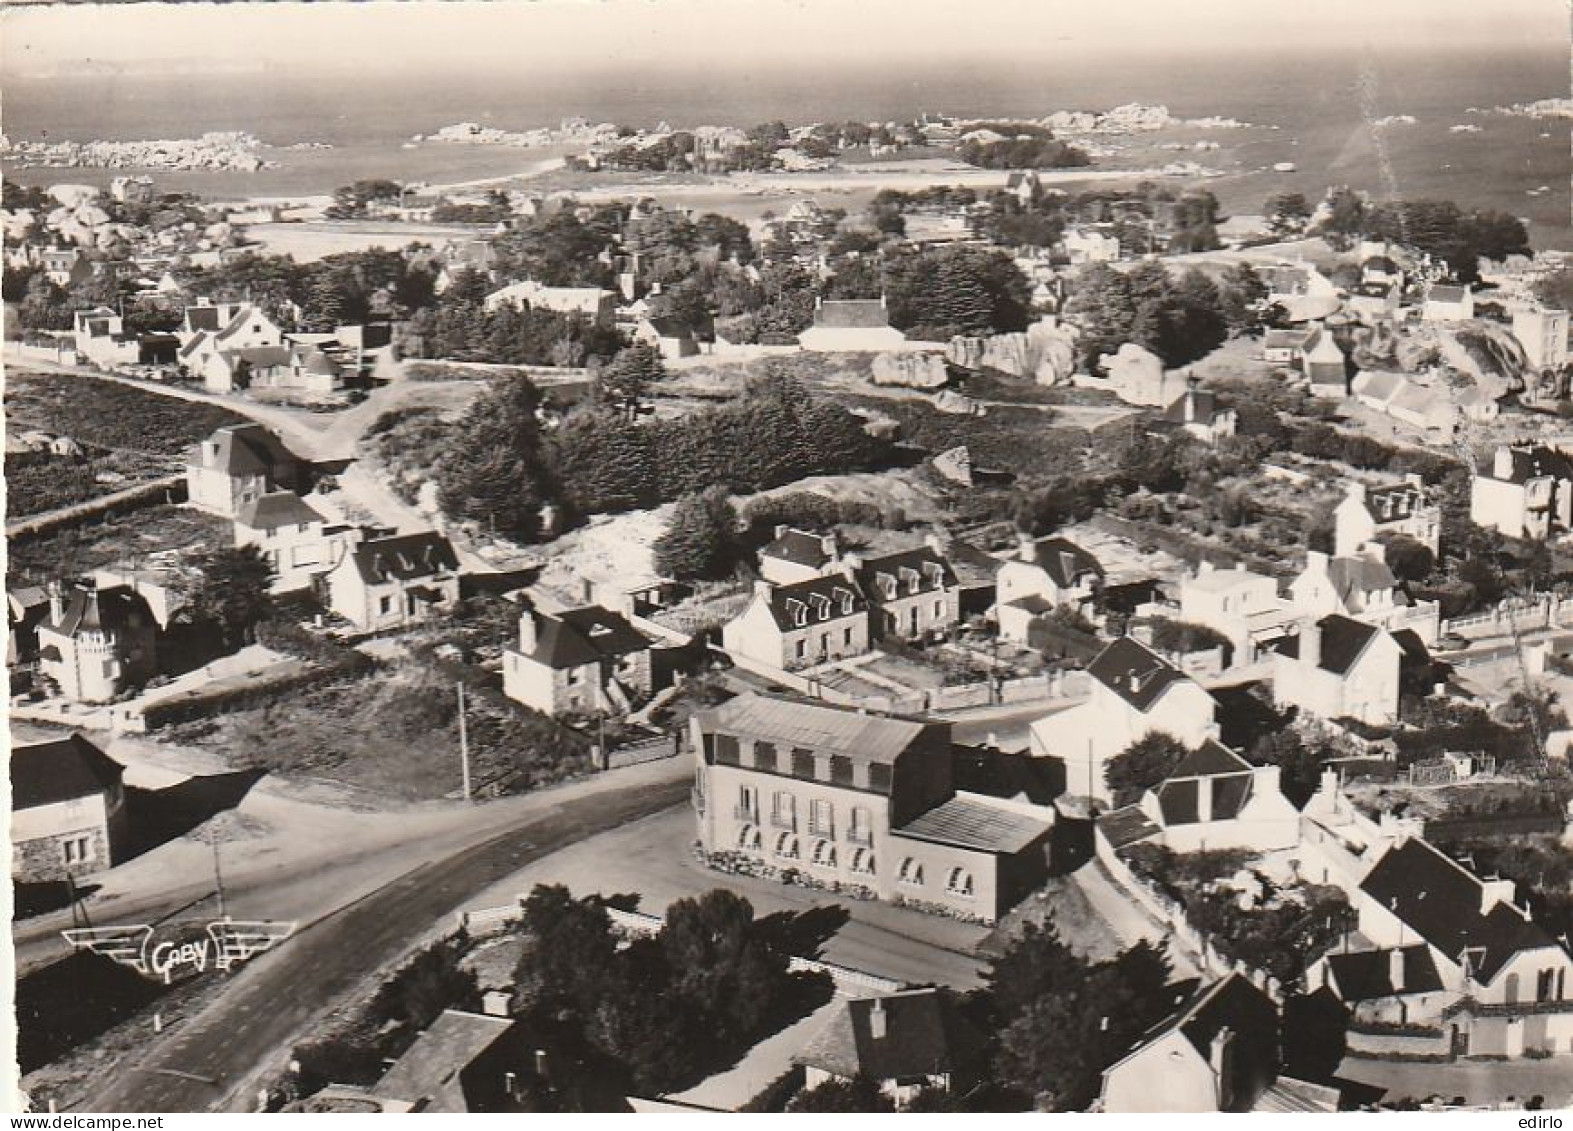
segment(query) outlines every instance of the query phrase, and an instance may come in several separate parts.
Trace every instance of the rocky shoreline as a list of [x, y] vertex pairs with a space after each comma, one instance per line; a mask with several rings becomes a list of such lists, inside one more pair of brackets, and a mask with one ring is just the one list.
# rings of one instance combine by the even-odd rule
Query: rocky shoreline
[[253, 135], [241, 132], [213, 132], [194, 139], [119, 141], [4, 142], [3, 149], [8, 159], [19, 164], [37, 167], [84, 168], [127, 168], [189, 171], [203, 170], [237, 172], [251, 172], [278, 167], [277, 163], [265, 159], [258, 153], [264, 144]]

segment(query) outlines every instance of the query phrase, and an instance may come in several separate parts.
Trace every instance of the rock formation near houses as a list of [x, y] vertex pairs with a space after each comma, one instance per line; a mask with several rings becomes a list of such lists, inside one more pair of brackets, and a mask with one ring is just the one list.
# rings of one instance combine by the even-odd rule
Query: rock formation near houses
[[1025, 331], [982, 337], [958, 336], [952, 338], [947, 349], [947, 358], [956, 366], [972, 370], [991, 369], [1015, 377], [1025, 377], [1047, 386], [1069, 381], [1075, 365], [1075, 331], [1051, 318], [1044, 318]]
[[876, 385], [905, 387], [921, 389], [932, 389], [944, 386], [949, 378], [944, 358], [933, 353], [892, 352], [879, 354], [872, 362], [872, 380]]

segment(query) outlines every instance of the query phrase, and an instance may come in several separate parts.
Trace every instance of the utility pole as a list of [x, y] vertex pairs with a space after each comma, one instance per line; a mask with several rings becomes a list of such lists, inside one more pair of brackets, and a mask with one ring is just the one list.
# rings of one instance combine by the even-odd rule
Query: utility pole
[[210, 842], [212, 850], [218, 909], [220, 919], [227, 918], [226, 901], [220, 862], [220, 854], [218, 832], [214, 827], [210, 832]]
[[461, 680], [457, 685], [458, 707], [458, 721], [461, 759], [462, 791], [465, 800], [471, 800], [471, 783], [465, 700], [465, 689]]

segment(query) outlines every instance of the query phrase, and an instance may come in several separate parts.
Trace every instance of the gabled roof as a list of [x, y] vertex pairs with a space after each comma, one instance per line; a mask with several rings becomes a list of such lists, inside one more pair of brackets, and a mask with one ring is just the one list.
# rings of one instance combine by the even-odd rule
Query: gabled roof
[[574, 668], [646, 650], [650, 647], [650, 641], [640, 633], [620, 613], [598, 606], [587, 606], [553, 615], [537, 614], [537, 640], [535, 649], [529, 654], [532, 659], [554, 669]]
[[[238, 334], [251, 319], [254, 314], [260, 315], [260, 311], [249, 304], [240, 304], [236, 307], [235, 312], [223, 329], [217, 332], [216, 339], [221, 343]], [[261, 315], [265, 321], [267, 316]]]
[[[790, 584], [770, 587], [767, 603], [775, 623], [781, 630], [789, 630], [867, 614], [868, 601], [857, 582], [838, 573]], [[803, 624], [797, 623], [801, 612]]]
[[40, 627], [70, 638], [83, 631], [115, 633], [128, 627], [145, 627], [155, 623], [145, 599], [130, 589], [118, 586], [103, 588], [91, 585], [73, 587], [64, 599], [61, 619], [57, 624], [50, 618], [41, 622]]
[[460, 1113], [469, 1111], [461, 1074], [510, 1031], [515, 1023], [510, 1019], [447, 1008], [415, 1041], [406, 1052], [371, 1090], [371, 1095], [417, 1102], [424, 1100], [421, 1111]]
[[1208, 740], [1195, 750], [1186, 755], [1168, 776], [1168, 780], [1248, 773], [1252, 773], [1253, 767], [1236, 753], [1216, 741]]
[[325, 522], [324, 517], [297, 495], [288, 491], [273, 491], [243, 505], [237, 514], [235, 520], [236, 524], [254, 529], [275, 530], [287, 526]]
[[1263, 338], [1264, 349], [1305, 349], [1319, 332], [1310, 326], [1301, 328], [1277, 328], [1267, 330]]
[[1398, 264], [1388, 256], [1377, 255], [1365, 259], [1361, 264], [1361, 270], [1378, 270], [1389, 274], [1396, 273], [1399, 269]]
[[1101, 578], [1105, 575], [1102, 566], [1092, 554], [1066, 539], [1059, 537], [1049, 537], [1033, 541], [1032, 546], [1032, 562], [1044, 570], [1057, 587], [1064, 588], [1073, 587], [1079, 578], [1089, 573]]
[[458, 558], [451, 543], [445, 536], [429, 531], [365, 541], [356, 546], [350, 556], [362, 580], [369, 585], [382, 584], [391, 580], [404, 581], [415, 580], [458, 569]]
[[1163, 419], [1177, 423], [1184, 423], [1192, 421], [1210, 424], [1222, 410], [1214, 393], [1208, 390], [1188, 389], [1167, 407], [1163, 415]]
[[[928, 988], [844, 1002], [793, 1061], [844, 1078], [861, 1077], [875, 1082], [954, 1073], [970, 1064], [979, 1042], [979, 1035], [961, 1018], [951, 991], [939, 988]], [[883, 1036], [876, 1036], [872, 1017], [877, 1011], [883, 1015]]]
[[1117, 694], [1131, 706], [1144, 713], [1151, 708], [1165, 691], [1174, 684], [1194, 682], [1186, 675], [1145, 646], [1130, 637], [1122, 637], [1110, 643], [1092, 662], [1087, 669], [1090, 676]]
[[822, 537], [813, 533], [792, 528], [787, 530], [760, 550], [760, 557], [769, 557], [817, 569], [821, 568], [833, 560], [835, 555], [826, 551]]
[[13, 812], [82, 798], [98, 796], [119, 786], [124, 768], [79, 734], [73, 734], [69, 738], [37, 744], [13, 747], [10, 762]]
[[1462, 303], [1469, 294], [1469, 288], [1461, 286], [1435, 284], [1429, 290], [1426, 297], [1428, 302], [1453, 303]]
[[1487, 984], [1517, 952], [1557, 946], [1549, 933], [1500, 901], [1483, 913], [1482, 881], [1423, 839], [1411, 837], [1393, 846], [1377, 862], [1360, 886], [1362, 890], [1448, 959], [1460, 963], [1466, 952], [1477, 980]]
[[[220, 427], [209, 438], [209, 442], [217, 445], [216, 455], [209, 467], [233, 477], [247, 477], [257, 475], [276, 477], [282, 469], [291, 468], [298, 461], [277, 436], [260, 424], [244, 423]], [[202, 449], [198, 449], [200, 459]]]
[[[1504, 481], [1522, 484], [1532, 479], [1542, 477], [1553, 477], [1558, 479], [1573, 480], [1573, 462], [1560, 452], [1544, 446], [1514, 447], [1508, 449], [1511, 457], [1511, 471]], [[1494, 465], [1488, 469], [1482, 469], [1480, 475], [1496, 478]]]
[[890, 765], [924, 733], [925, 724], [912, 720], [865, 714], [859, 711], [747, 692], [700, 715], [702, 729], [765, 740], [781, 747], [794, 747], [846, 756], [860, 762]]
[[[1123, 1059], [1104, 1071], [1106, 1076], [1136, 1053], [1169, 1034], [1179, 1032], [1205, 1062], [1210, 1062], [1213, 1039], [1226, 1029], [1232, 1034], [1238, 1059], [1252, 1061], [1251, 1068], [1267, 1077], [1256, 1082], [1263, 1086], [1270, 1082], [1278, 1048], [1278, 1011], [1272, 1000], [1240, 974], [1234, 973], [1199, 989], [1181, 1001], [1174, 1012], [1143, 1035]], [[1236, 1096], [1238, 1102], [1253, 1103], [1256, 1096]]]
[[898, 597], [906, 594], [906, 588], [902, 584], [904, 571], [916, 571], [923, 586], [933, 578], [938, 578], [940, 588], [949, 589], [957, 584], [956, 576], [946, 559], [932, 549], [925, 546], [866, 560], [857, 572], [858, 579], [872, 600], [877, 603], [884, 599], [884, 591], [878, 583], [881, 577], [892, 577], [898, 582]]
[[831, 328], [887, 328], [889, 324], [888, 310], [882, 300], [823, 300], [816, 309], [813, 326]]
[[189, 330], [216, 333], [223, 324], [221, 317], [225, 308], [209, 304], [197, 304], [185, 307], [185, 325]]
[[1443, 985], [1428, 945], [1412, 945], [1401, 949], [1403, 967], [1401, 988], [1395, 989], [1391, 982], [1392, 950], [1373, 950], [1329, 955], [1327, 961], [1335, 980], [1340, 998], [1348, 1003], [1389, 997], [1399, 993], [1427, 993], [1442, 989]]
[[273, 368], [288, 365], [292, 359], [290, 349], [279, 346], [262, 346], [260, 347], [244, 347], [220, 350], [219, 356], [232, 366], [243, 361], [255, 369]]
[[[1337, 614], [1332, 614], [1317, 622], [1321, 632], [1321, 650], [1319, 668], [1335, 674], [1346, 675], [1373, 640], [1383, 632], [1380, 628]], [[1300, 635], [1291, 635], [1282, 642], [1279, 649], [1283, 654], [1297, 658], [1300, 653]]]
[[1347, 603], [1350, 597], [1356, 593], [1365, 595], [1394, 589], [1398, 583], [1396, 577], [1385, 563], [1366, 556], [1347, 556], [1331, 558], [1327, 566], [1328, 576], [1340, 598]]

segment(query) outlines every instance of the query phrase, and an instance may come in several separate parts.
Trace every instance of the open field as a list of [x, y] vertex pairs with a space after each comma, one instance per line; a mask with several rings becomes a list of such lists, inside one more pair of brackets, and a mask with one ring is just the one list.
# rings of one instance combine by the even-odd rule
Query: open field
[[143, 558], [152, 552], [230, 545], [233, 531], [229, 521], [184, 506], [160, 505], [86, 524], [59, 529], [45, 536], [14, 540], [7, 547], [8, 581], [11, 585], [42, 582], [57, 577], [79, 575], [120, 562]]

